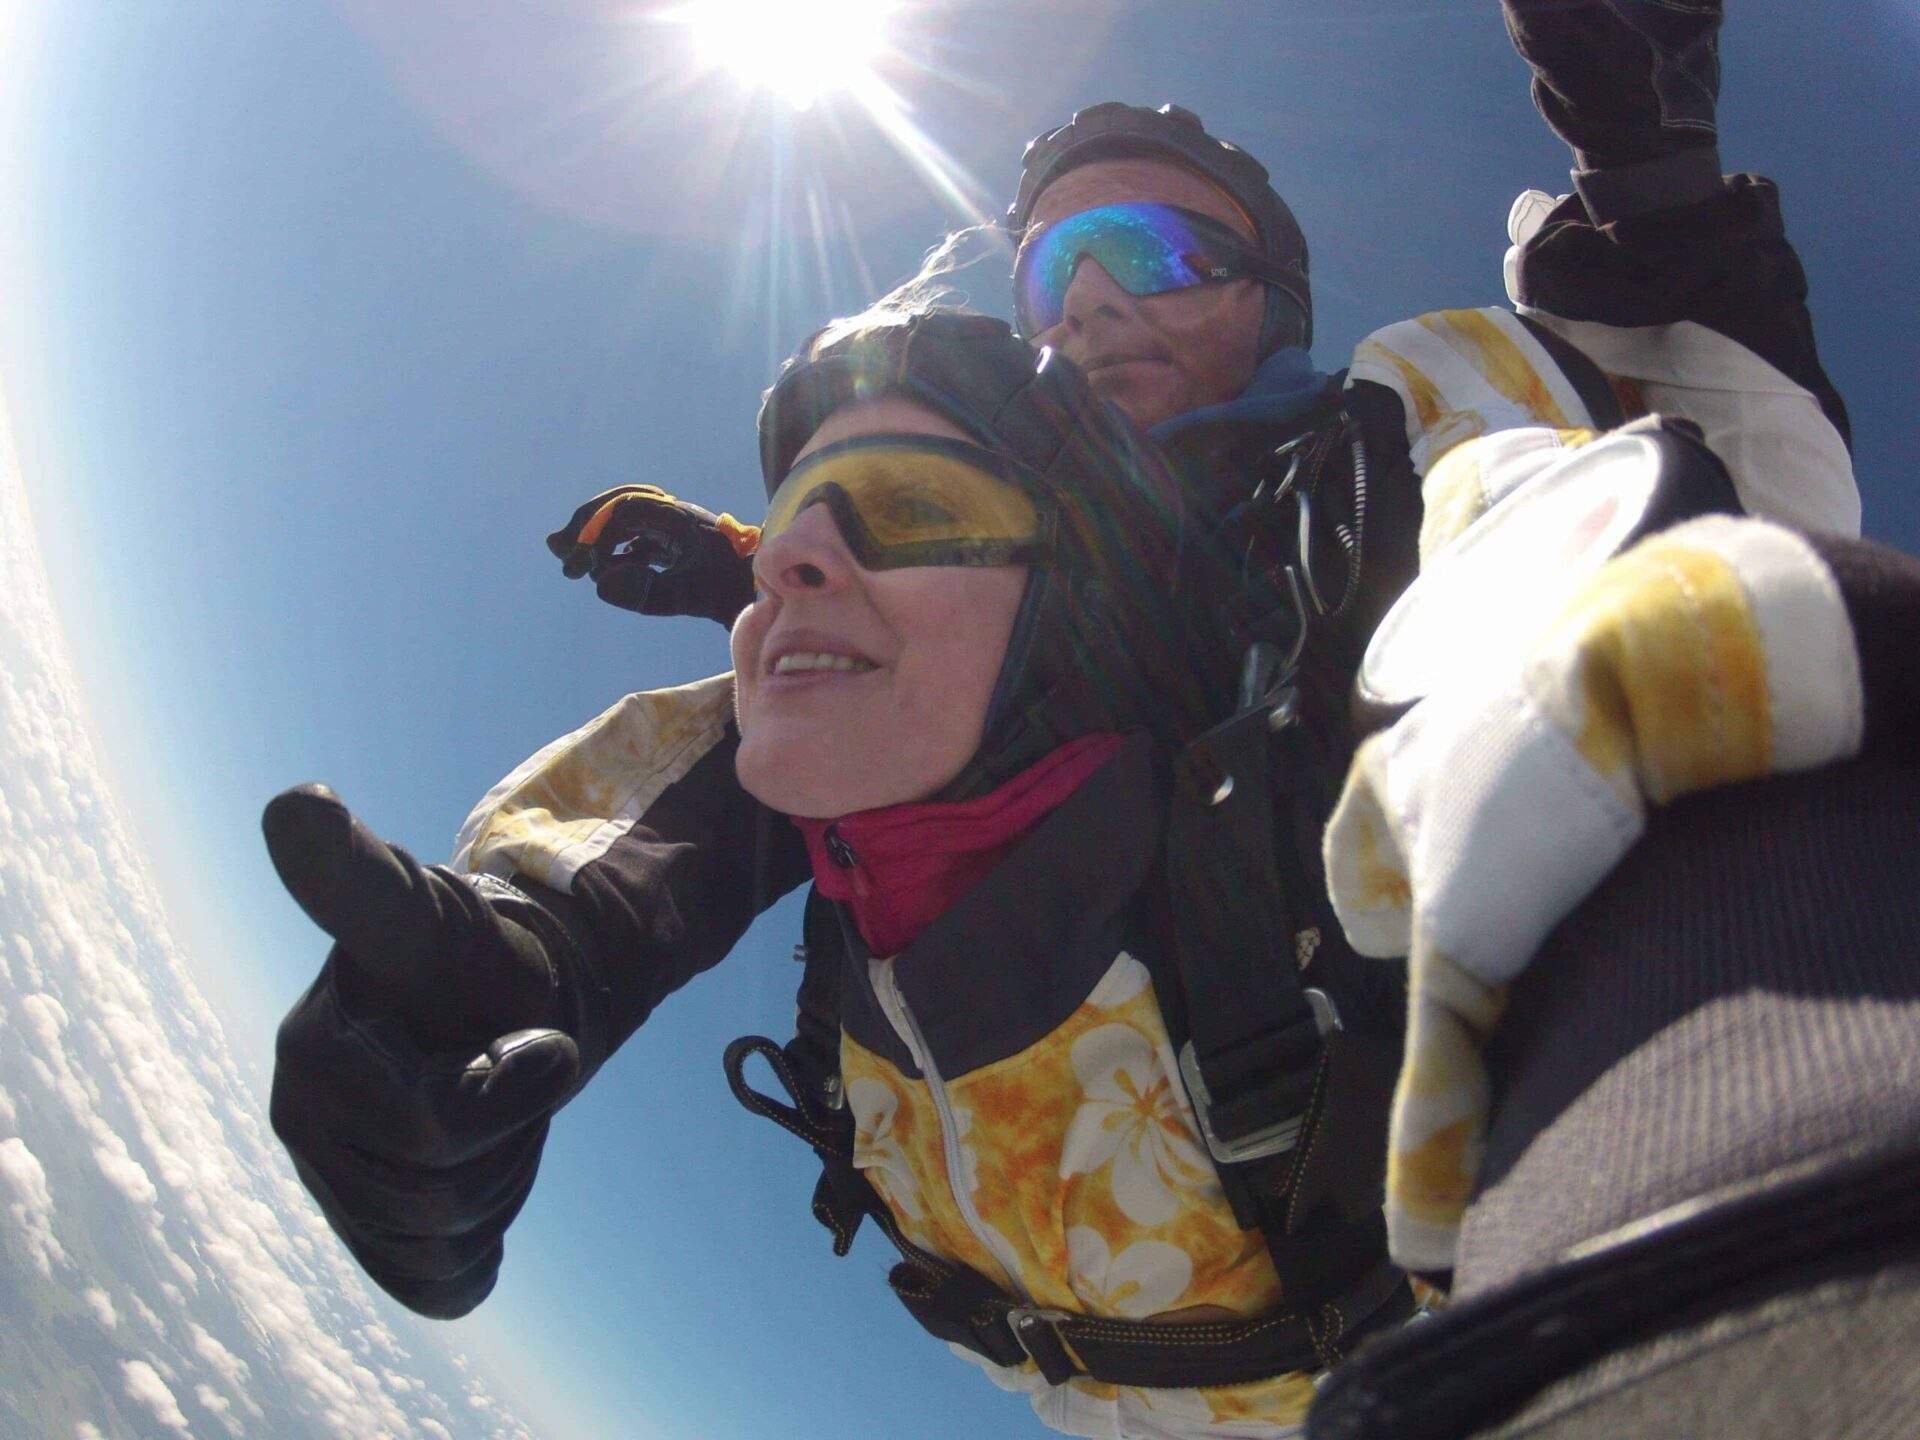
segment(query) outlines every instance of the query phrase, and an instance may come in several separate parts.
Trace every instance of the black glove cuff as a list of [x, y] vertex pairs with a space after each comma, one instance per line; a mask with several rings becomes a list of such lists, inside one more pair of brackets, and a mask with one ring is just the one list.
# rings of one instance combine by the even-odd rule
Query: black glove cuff
[[1571, 178], [1594, 224], [1601, 227], [1649, 213], [1683, 207], [1714, 198], [1726, 189], [1717, 145], [1708, 143], [1635, 164], [1615, 167], [1573, 170]]
[[[615, 1033], [613, 997], [590, 945], [579, 928], [569, 925], [560, 912], [574, 908], [562, 893], [526, 882], [528, 889], [487, 874], [469, 874], [462, 877], [508, 923], [530, 933], [542, 947], [555, 978], [560, 1016], [555, 1025], [575, 1040], [580, 1059], [579, 1074], [571, 1094], [577, 1094], [626, 1036]], [[540, 898], [528, 892], [538, 889]]]
[[724, 579], [717, 579], [713, 588], [718, 599], [708, 612], [708, 616], [729, 630], [743, 609], [755, 601], [755, 584], [752, 557], [735, 555], [736, 564], [724, 573]]

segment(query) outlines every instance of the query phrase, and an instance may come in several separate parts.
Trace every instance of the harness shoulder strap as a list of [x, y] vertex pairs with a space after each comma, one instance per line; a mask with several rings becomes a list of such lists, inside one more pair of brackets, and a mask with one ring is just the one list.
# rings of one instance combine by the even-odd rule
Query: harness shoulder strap
[[1180, 1066], [1204, 1137], [1242, 1227], [1258, 1226], [1262, 1219], [1233, 1168], [1252, 1160], [1290, 1153], [1297, 1145], [1318, 1067], [1323, 1033], [1334, 1021], [1301, 984], [1297, 955], [1301, 939], [1289, 901], [1301, 892], [1281, 881], [1283, 847], [1276, 847], [1273, 826], [1270, 711], [1254, 705], [1193, 742], [1175, 760], [1167, 834], [1166, 881], [1183, 1035], [1176, 1038]]
[[1613, 386], [1595, 362], [1577, 347], [1539, 322], [1525, 315], [1515, 315], [1520, 323], [1557, 364], [1586, 407], [1596, 430], [1612, 430], [1624, 424], [1627, 418]]
[[1313, 880], [1300, 848], [1299, 811], [1314, 808], [1313, 763], [1294, 715], [1291, 687], [1250, 685], [1241, 712], [1188, 747], [1175, 762], [1166, 851], [1166, 921], [1177, 1002], [1165, 1007], [1188, 1094], [1226, 1196], [1241, 1226], [1261, 1230], [1288, 1304], [1318, 1313], [1331, 1331], [1347, 1337], [1365, 1328], [1394, 1290], [1380, 1208], [1385, 1150], [1384, 1120], [1399, 1059], [1391, 1045], [1365, 1029], [1346, 1030], [1328, 994], [1303, 983], [1317, 934], [1297, 905]]

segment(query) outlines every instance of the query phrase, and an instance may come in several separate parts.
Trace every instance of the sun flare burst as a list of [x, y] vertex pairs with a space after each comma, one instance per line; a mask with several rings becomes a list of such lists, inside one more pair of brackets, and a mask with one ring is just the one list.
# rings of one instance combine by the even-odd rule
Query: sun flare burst
[[898, 0], [691, 0], [670, 13], [689, 27], [703, 64], [728, 74], [747, 89], [770, 91], [798, 110], [805, 110], [827, 95], [857, 89], [874, 75], [874, 67], [887, 51], [889, 20]]

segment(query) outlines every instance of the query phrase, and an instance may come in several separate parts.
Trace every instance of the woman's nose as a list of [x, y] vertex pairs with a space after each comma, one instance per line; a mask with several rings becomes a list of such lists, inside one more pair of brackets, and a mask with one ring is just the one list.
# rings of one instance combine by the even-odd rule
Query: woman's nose
[[756, 583], [761, 589], [785, 596], [826, 592], [844, 585], [856, 566], [828, 506], [817, 503], [801, 511], [791, 523], [770, 540], [763, 540], [753, 559]]

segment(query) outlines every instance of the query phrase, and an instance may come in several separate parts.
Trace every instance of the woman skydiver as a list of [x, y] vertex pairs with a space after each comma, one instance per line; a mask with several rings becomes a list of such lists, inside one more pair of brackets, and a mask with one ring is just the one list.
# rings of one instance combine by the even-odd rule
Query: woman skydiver
[[[817, 1211], [842, 1241], [870, 1217], [902, 1248], [893, 1288], [927, 1329], [970, 1352], [1057, 1428], [1083, 1436], [1289, 1435], [1302, 1420], [1317, 1372], [1356, 1337], [1410, 1313], [1406, 1285], [1383, 1260], [1365, 1195], [1353, 1218], [1366, 1246], [1313, 1248], [1324, 1273], [1308, 1307], [1283, 1279], [1300, 1246], [1237, 1219], [1182, 1075], [1180, 1005], [1196, 935], [1180, 911], [1205, 896], [1191, 814], [1180, 820], [1188, 744], [1236, 711], [1241, 659], [1217, 622], [1237, 572], [1161, 462], [1067, 362], [1037, 354], [997, 320], [933, 311], [871, 318], [823, 331], [783, 373], [761, 414], [769, 513], [754, 561], [757, 596], [734, 627], [740, 783], [802, 830], [814, 877], [845, 929], [831, 1075], [811, 1073], [806, 1049], [746, 1040], [728, 1058], [741, 1098], [815, 1144], [828, 1168]], [[448, 1058], [489, 1044], [491, 1018], [450, 1013], [447, 982], [386, 961], [396, 937], [465, 922], [461, 965], [514, 970], [554, 1028], [496, 1040], [483, 1056], [438, 1078], [452, 1110], [491, 1086], [546, 1092], [575, 1083], [578, 1017], [597, 978], [496, 885], [486, 906], [467, 882], [417, 865], [361, 828], [329, 792], [306, 786], [268, 807], [269, 848], [290, 890], [341, 944], [283, 1032], [283, 1047], [343, 1022], [421, 1029]], [[456, 1217], [415, 1214], [410, 1237], [356, 1223], [356, 1186], [380, 1183], [377, 1156], [358, 1170], [336, 1165], [314, 1190], [357, 1255], [443, 1273]], [[1294, 1125], [1291, 1206], [1310, 1215], [1326, 1197], [1313, 1153], [1328, 1109], [1310, 1104]], [[792, 1091], [790, 1105], [745, 1088], [741, 1062], [763, 1053]], [[525, 1193], [503, 1164], [494, 1205], [516, 1208]], [[1221, 809], [1232, 781], [1211, 777], [1199, 805]], [[325, 1128], [311, 1107], [275, 1124]], [[1258, 873], [1242, 864], [1220, 891]], [[343, 1116], [365, 1097], [337, 1094]]]
[[[1405, 1313], [1404, 1290], [1377, 1264], [1329, 1279], [1332, 1301], [1299, 1314], [1284, 1273], [1319, 1250], [1243, 1226], [1179, 1037], [1191, 1027], [1181, 893], [1154, 861], [1190, 838], [1198, 736], [1223, 714], [1251, 714], [1217, 610], [1239, 583], [1149, 454], [1059, 360], [1040, 364], [996, 323], [936, 315], [826, 335], [784, 376], [762, 418], [771, 505], [755, 572], [762, 594], [736, 627], [740, 780], [759, 800], [800, 817], [813, 878], [841, 907], [833, 1075], [808, 1070], [809, 1049], [744, 1041], [728, 1059], [741, 1098], [811, 1142], [827, 1166], [815, 1209], [841, 1245], [870, 1217], [902, 1248], [893, 1288], [925, 1328], [977, 1355], [1060, 1429], [1109, 1435], [1285, 1435], [1312, 1396], [1306, 1374]], [[1914, 1413], [1886, 1360], [1913, 1331], [1914, 946], [1915, 694], [1902, 637], [1920, 612], [1920, 571], [1869, 544], [1721, 517], [1650, 539], [1599, 571], [1522, 673], [1548, 724], [1499, 727], [1522, 709], [1497, 668], [1459, 666], [1466, 692], [1435, 690], [1360, 759], [1329, 843], [1336, 902], [1361, 948], [1391, 954], [1412, 935], [1416, 1010], [1388, 1204], [1410, 1266], [1455, 1271], [1466, 1304], [1365, 1351], [1329, 1385], [1312, 1423], [1329, 1436], [1476, 1434], [1544, 1386], [1543, 1410], [1512, 1433], [1605, 1435], [1653, 1425], [1722, 1376], [1831, 1382], [1815, 1407], [1780, 1408], [1787, 1434], [1852, 1434], [1858, 1416]], [[341, 944], [282, 1032], [282, 1066], [323, 1069], [347, 1029], [388, 1063], [369, 1085], [350, 1067], [273, 1118], [332, 1223], [388, 1288], [431, 1314], [443, 1285], [460, 1306], [498, 1267], [500, 1234], [525, 1197], [549, 1112], [578, 1084], [608, 983], [550, 922], [565, 897], [419, 868], [310, 787], [269, 807], [268, 842], [288, 887]], [[1556, 460], [1553, 438], [1506, 431], [1461, 449], [1457, 464], [1525, 486], [1666, 433], [1643, 426]], [[1497, 487], [1433, 527], [1433, 572], [1503, 506]], [[775, 1064], [792, 1105], [747, 1089], [741, 1063], [756, 1052]], [[479, 1153], [461, 1148], [465, 1113], [494, 1106]], [[1607, 757], [1591, 776], [1513, 758]], [[1198, 788], [1202, 808], [1233, 802], [1230, 770]], [[1293, 1139], [1303, 1167], [1316, 1154], [1322, 1110]], [[391, 1153], [356, 1155], [330, 1135], [377, 1136]], [[397, 1075], [412, 1106], [379, 1124]], [[1471, 1053], [1493, 1033], [1490, 1092]], [[518, 1107], [525, 1125], [502, 1146], [500, 1111]]]
[[[1551, 966], [1536, 966], [1532, 972], [1532, 979], [1517, 991], [1514, 1012], [1488, 1057], [1495, 1083], [1494, 1102], [1497, 1104], [1492, 1124], [1492, 1158], [1482, 1173], [1496, 1184], [1510, 1168], [1512, 1180], [1500, 1187], [1504, 1194], [1495, 1194], [1492, 1204], [1479, 1204], [1478, 1241], [1472, 1214], [1465, 1234], [1465, 1255], [1457, 1273], [1465, 1290], [1483, 1290], [1515, 1277], [1516, 1269], [1549, 1258], [1560, 1247], [1599, 1235], [1607, 1224], [1634, 1219], [1647, 1193], [1688, 1194], [1699, 1176], [1682, 1166], [1653, 1170], [1617, 1166], [1602, 1177], [1575, 1164], [1548, 1165], [1546, 1179], [1540, 1179], [1540, 1166], [1517, 1165], [1517, 1158], [1594, 1154], [1594, 1137], [1615, 1140], [1619, 1144], [1638, 1144], [1639, 1135], [1659, 1135], [1665, 1122], [1657, 1117], [1651, 1127], [1642, 1123], [1642, 1113], [1622, 1110], [1577, 1116], [1587, 1129], [1566, 1125], [1540, 1127], [1546, 1116], [1530, 1114], [1524, 1095], [1566, 1093], [1581, 1091], [1582, 1085], [1599, 1073], [1607, 1073], [1620, 1052], [1608, 1046], [1633, 1046], [1645, 1031], [1659, 1031], [1668, 1014], [1636, 1014], [1626, 999], [1610, 994], [1587, 1006], [1594, 1014], [1637, 1017], [1606, 1036], [1574, 1014], [1557, 1014], [1550, 1025], [1527, 1026], [1528, 1018], [1539, 1018], [1535, 1005], [1551, 992], [1542, 976], [1553, 972]], [[292, 1104], [292, 1090], [282, 1105], [282, 1094], [276, 1092], [276, 1119], [310, 1187], [313, 1187], [363, 1263], [395, 1294], [418, 1308], [433, 1310], [445, 1306], [444, 1313], [459, 1313], [485, 1295], [499, 1257], [499, 1236], [532, 1182], [532, 1164], [545, 1131], [544, 1115], [575, 1085], [568, 1043], [576, 1036], [588, 1052], [588, 1067], [605, 1057], [605, 1035], [596, 1035], [592, 1006], [580, 1006], [578, 1013], [552, 1022], [563, 1023], [569, 1035], [537, 1034], [510, 1045], [513, 1037], [501, 1037], [489, 1050], [488, 1066], [467, 1073], [461, 1083], [475, 1090], [487, 1089], [497, 1098], [522, 1104], [528, 1123], [511, 1144], [498, 1144], [503, 1134], [496, 1111], [486, 1125], [460, 1133], [458, 1107], [449, 1105], [449, 1127], [410, 1150], [397, 1145], [397, 1158], [406, 1164], [434, 1164], [436, 1143], [446, 1147], [440, 1152], [440, 1161], [459, 1156], [459, 1165], [470, 1162], [498, 1183], [477, 1183], [467, 1193], [450, 1196], [440, 1191], [422, 1205], [417, 1194], [400, 1195], [413, 1214], [443, 1203], [450, 1211], [433, 1219], [441, 1235], [376, 1235], [372, 1226], [355, 1240], [353, 1219], [343, 1219], [351, 1214], [351, 1190], [330, 1195], [324, 1188], [329, 1178], [345, 1173], [335, 1166], [340, 1164], [340, 1148], [328, 1148], [326, 1131], [326, 1097], [314, 1093], [311, 1085], [299, 1096], [301, 1104]], [[660, 939], [664, 945], [678, 945], [684, 936], [690, 949], [709, 948], [717, 955], [745, 922], [745, 899], [737, 907], [741, 914], [720, 914], [714, 906], [671, 903], [682, 898], [647, 877], [647, 882], [636, 886], [622, 915], [637, 922], [627, 926], [649, 940]], [[667, 790], [657, 815], [648, 806], [663, 793], [656, 787], [641, 797], [632, 797], [632, 809], [603, 815], [603, 823], [567, 830], [561, 838], [573, 848], [570, 855], [589, 854], [614, 824], [634, 824], [635, 817], [645, 813], [645, 825], [659, 820], [661, 839], [672, 839], [674, 822], [704, 822], [711, 816], [686, 801], [697, 787], [690, 781], [702, 779], [716, 756], [732, 771], [732, 753], [708, 753], [699, 757], [691, 777], [685, 768], [659, 781]], [[1398, 1386], [1388, 1386], [1394, 1419], [1382, 1422], [1380, 1405], [1370, 1401], [1365, 1409], [1352, 1409], [1348, 1404], [1329, 1411], [1329, 1426], [1340, 1421], [1342, 1409], [1346, 1415], [1360, 1415], [1355, 1432], [1399, 1431], [1407, 1423], [1409, 1409], [1437, 1418], [1445, 1407], [1422, 1406], [1419, 1396], [1438, 1394], [1436, 1371], [1447, 1371], [1444, 1353], [1436, 1365], [1420, 1365], [1421, 1352], [1399, 1351], [1397, 1358], [1403, 1368], [1389, 1376]], [[465, 1044], [480, 1036], [480, 1045], [506, 1029], [557, 1013], [549, 1003], [551, 985], [546, 972], [532, 968], [529, 988], [541, 1004], [520, 1004], [507, 995], [511, 987], [504, 987], [500, 996], [457, 995], [458, 1004], [469, 1004], [475, 1015], [455, 1027]], [[1703, 900], [1698, 890], [1673, 903], [1708, 916], [1736, 915], [1758, 892], [1773, 900], [1788, 900], [1790, 888], [1774, 884], [1779, 877], [1778, 856], [1756, 855], [1751, 876], [1740, 882], [1731, 869], [1714, 899]], [[664, 978], [656, 973], [625, 973], [605, 976], [608, 991], [622, 991], [621, 1002], [630, 1002], [630, 1012], [638, 1017], [685, 974], [677, 972]], [[1745, 469], [1734, 463], [1734, 457], [1721, 457], [1736, 469], [1736, 478], [1759, 476], [1777, 483], [1784, 494], [1806, 487], [1809, 469], [1800, 463], [1781, 464], [1779, 453], [1762, 458], [1771, 460], [1766, 466], [1755, 462]], [[531, 931], [545, 933], [545, 921], [535, 911], [519, 907], [510, 887], [494, 887], [488, 877], [474, 877], [474, 894], [499, 900], [506, 923], [500, 933], [507, 933], [516, 913]], [[1505, 1369], [1505, 1373], [1515, 1375], [1515, 1367], [1508, 1362], [1527, 1348], [1509, 1330], [1491, 1326], [1472, 1337], [1482, 1341], [1491, 1369]], [[1663, 900], [1661, 906], [1619, 907], [1620, 889], [1610, 889], [1590, 902], [1596, 914], [1614, 905], [1622, 916], [1638, 916], [1651, 936], [1670, 922], [1674, 909]], [[1867, 785], [1873, 800], [1882, 801], [1882, 816], [1888, 820], [1880, 834], [1890, 846], [1901, 835], [1911, 835], [1902, 829], [1901, 791], [1897, 785]], [[315, 1034], [294, 1035], [292, 1046], [282, 1048], [282, 1075], [288, 1077], [288, 1085], [306, 1075], [330, 1073], [324, 1064], [304, 1064], [322, 1052], [317, 1048], [309, 1056], [301, 1056], [297, 1044], [315, 1042]], [[1452, 352], [1467, 353], [1459, 340], [1475, 341], [1468, 327], [1455, 324], [1462, 331], [1459, 340], [1448, 340], [1446, 325], [1436, 329], [1431, 323], [1399, 326], [1418, 342], [1434, 349], [1434, 342], [1424, 330], [1452, 343], [1452, 351], [1435, 350], [1442, 361], [1452, 363]], [[1648, 839], [1653, 848], [1634, 862], [1634, 872], [1642, 877], [1642, 884], [1659, 880], [1665, 862], [1659, 843], [1668, 820], [1655, 818], [1655, 833]], [[716, 852], [753, 852], [753, 830], [718, 826], [709, 837]], [[1610, 973], [1616, 988], [1634, 989], [1633, 977], [1641, 972], [1627, 968], [1605, 971], [1605, 957], [1593, 948], [1584, 951], [1586, 980]], [[1822, 554], [1851, 585], [1859, 580], [1860, 574], [1872, 574], [1877, 567], [1840, 549]], [[1423, 474], [1428, 478], [1428, 509], [1433, 509], [1436, 496], [1451, 510], [1456, 495], [1436, 480], [1438, 447], [1431, 447], [1423, 458]], [[1881, 945], [1876, 963], [1883, 967], [1880, 979], [1868, 981], [1868, 987], [1880, 987], [1900, 999], [1907, 991], [1901, 991], [1897, 979], [1887, 979], [1885, 968], [1899, 954], [1899, 945]], [[1691, 973], [1710, 989], [1713, 985], [1729, 985], [1728, 977], [1745, 974], [1736, 966], [1693, 966]], [[616, 899], [602, 889], [597, 876], [574, 879], [574, 897], [590, 904]], [[1473, 463], [1457, 463], [1440, 480], [1470, 480], [1460, 490], [1485, 497]], [[1698, 992], [1668, 987], [1661, 1000], [1674, 1014], [1683, 1014], [1700, 999]], [[351, 1137], [360, 1143], [369, 1128], [369, 1107], [348, 1122], [344, 1116], [333, 1138]], [[1910, 1021], [1896, 1017], [1889, 1025], [1877, 1025], [1867, 1034], [1893, 1038], [1893, 1047], [1903, 1043], [1904, 1034], [1910, 1052]], [[499, 837], [524, 840], [524, 812], [500, 814]], [[1749, 1113], [1737, 1127], [1725, 1127], [1732, 1134], [1747, 1137], [1756, 1127], [1766, 1127], [1766, 1107]], [[1548, 243], [1564, 240], [1572, 227], [1555, 227], [1557, 220], [1537, 234], [1540, 241], [1529, 254], [1552, 248]], [[1736, 821], [1737, 839], [1764, 843], [1772, 827]], [[1890, 1069], [1898, 1084], [1884, 1092], [1897, 1100], [1911, 1094], [1909, 1069]], [[374, 1214], [405, 1187], [397, 1187], [392, 1194], [364, 1195], [361, 1216]], [[1720, 840], [1706, 842], [1694, 836], [1681, 847], [1691, 854], [1720, 854]], [[547, 778], [536, 776], [522, 787], [527, 792], [515, 798], [537, 801], [544, 797]], [[438, 1023], [448, 1023], [444, 998], [427, 1003], [423, 991], [421, 1000], [423, 1016], [436, 1016]], [[1568, 938], [1597, 932], [1592, 925], [1571, 925], [1552, 939], [1562, 951]], [[1517, 1207], [1524, 1205], [1529, 1231], [1521, 1244], [1513, 1243], [1520, 1232], [1508, 1222]], [[528, 859], [541, 860], [559, 854], [559, 846], [549, 850], [545, 836], [527, 849]], [[1440, 422], [1428, 427], [1434, 434], [1447, 430], [1451, 435], [1458, 427], [1451, 424], [1458, 412], [1442, 407]], [[1619, 1289], [1653, 1295], [1637, 1273], [1626, 1273]], [[683, 753], [694, 753], [682, 729], [657, 723], [656, 732], [673, 734]], [[1707, 1150], [1707, 1147], [1679, 1141], [1668, 1152], [1669, 1159]], [[1578, 1060], [1576, 1066], [1561, 1066], [1547, 1081], [1538, 1080], [1538, 1067], [1565, 1060]], [[1858, 914], [1911, 914], [1897, 905], [1864, 906]], [[1741, 814], [1713, 803], [1696, 805], [1691, 814]], [[1428, 1269], [1446, 1269], [1447, 1266], [1410, 1251], [1408, 1262]], [[1589, 1039], [1606, 1039], [1583, 1050], [1564, 1042], [1570, 1032]], [[1790, 784], [1765, 791], [1768, 795], [1809, 795], [1816, 785], [1794, 791]], [[1568, 1206], [1569, 1191], [1594, 1201], [1595, 1196], [1606, 1201], [1596, 1206]], [[1807, 1123], [1785, 1128], [1782, 1134], [1791, 1145], [1807, 1132]], [[1655, 948], [1638, 935], [1624, 949], [1649, 955]], [[449, 910], [465, 910], [475, 900], [465, 899], [458, 890], [447, 903]], [[698, 689], [724, 705], [727, 697], [710, 681]], [[1396, 361], [1396, 370], [1379, 365], [1376, 376], [1388, 383], [1394, 374], [1405, 372], [1402, 365]], [[1580, 990], [1565, 993], [1560, 1009], [1578, 1012], [1586, 1002], [1565, 999], [1565, 995], [1580, 995]], [[1797, 1096], [1820, 1096], [1831, 1093], [1818, 1087], [1793, 1087]], [[541, 895], [555, 910], [564, 910], [570, 897]], [[1642, 318], [1635, 328], [1646, 330], [1649, 325], [1670, 318], [1665, 313]], [[313, 1020], [314, 1013], [308, 1001], [301, 1006], [292, 1020]], [[483, 1141], [496, 1147], [478, 1155], [462, 1146]], [[564, 948], [564, 935], [546, 933], [553, 949]], [[376, 1107], [390, 1098], [384, 1091], [367, 1092]], [[1857, 864], [1849, 864], [1849, 884], [1865, 873]], [[645, 696], [624, 703], [624, 709], [645, 708]], [[1542, 444], [1551, 447], [1564, 439], [1542, 434]], [[1741, 426], [1731, 426], [1727, 437], [1740, 441]], [[1494, 406], [1494, 416], [1500, 417], [1500, 424], [1516, 424]], [[1805, 924], [1805, 915], [1787, 916], [1794, 927]], [[1740, 319], [1751, 319], [1751, 305], [1742, 305]], [[1565, 8], [1538, 8], [1539, 12], [1559, 15]], [[1648, 1162], [1644, 1152], [1634, 1154], [1636, 1166]], [[1445, 973], [1427, 956], [1429, 972]], [[797, 883], [802, 876], [798, 869], [784, 883]], [[1863, 608], [1867, 618], [1877, 618], [1871, 604]], [[1838, 500], [1851, 496], [1851, 476], [1847, 478], [1847, 495], [1836, 495]], [[685, 791], [673, 793], [678, 781], [687, 780]], [[1859, 1073], [1872, 1073], [1874, 1066], [1854, 1066]], [[1657, 1049], [1646, 1053], [1658, 1069]], [[1691, 876], [1686, 868], [1674, 868], [1676, 876]], [[1853, 605], [1855, 591], [1847, 589], [1847, 603]], [[1886, 899], [1897, 899], [1897, 881]], [[1812, 966], [1812, 956], [1803, 956], [1803, 967]], [[1534, 1144], [1536, 1137], [1548, 1137], [1551, 1143]], [[1405, 1196], [1403, 1189], [1398, 1199], [1405, 1215]], [[1823, 853], [1831, 859], [1838, 852], [1829, 847]], [[1757, 1052], [1757, 1066], [1764, 1062], [1764, 1050]], [[1770, 1026], [1775, 1021], [1762, 1017], [1757, 1023]], [[1436, 766], [1432, 774], [1446, 774], [1444, 766]], [[1565, 1315], [1553, 1315], [1555, 1323], [1565, 1323]], [[1346, 1389], [1345, 1394], [1380, 1394]], [[1805, 520], [1805, 515], [1789, 510], [1788, 515]], [[1824, 524], [1843, 524], [1843, 520], [1820, 520]], [[1511, 1098], [1512, 1103], [1500, 1109], [1502, 1098]], [[1734, 273], [1746, 273], [1751, 267], [1736, 267]], [[1883, 660], [1887, 654], [1884, 647], [1875, 652]], [[1830, 1044], [1827, 1048], [1843, 1050], [1843, 1044]], [[1610, 8], [1591, 6], [1596, 14]], [[422, 970], [431, 970], [423, 955]], [[555, 783], [566, 780], [566, 776], [555, 776]], [[1897, 586], [1881, 590], [1891, 595]], [[1364, 1366], [1356, 1374], [1365, 1379]], [[1642, 228], [1652, 222], [1642, 217]], [[1589, 334], [1579, 334], [1583, 345]], [[686, 852], [689, 847], [667, 847]], [[478, 863], [478, 851], [469, 855]], [[1829, 451], [1837, 449], [1837, 437]], [[1887, 726], [1879, 726], [1884, 738]], [[1441, 516], [1452, 523], [1453, 515]], [[1428, 317], [1442, 321], [1451, 317]], [[1409, 413], [1416, 409], [1409, 400]], [[1833, 647], [1840, 654], [1844, 645]], [[1843, 419], [1835, 420], [1843, 430]], [[1628, 1073], [1630, 1068], [1622, 1068], [1619, 1073]], [[525, 874], [546, 874], [545, 870]], [[1747, 887], [1747, 893], [1741, 893], [1741, 885]], [[1518, 1064], [1516, 1055], [1527, 1064]], [[422, 887], [422, 891], [432, 891], [432, 887]], [[1589, 920], [1583, 909], [1582, 920]], [[1667, 1073], [1679, 1073], [1667, 1067]], [[370, 1128], [378, 1131], [378, 1122]], [[1043, 1325], [1052, 1325], [1052, 1321], [1043, 1321]], [[639, 826], [634, 826], [634, 833], [639, 833]], [[1607, 250], [1607, 246], [1601, 246], [1601, 250]], [[1475, 459], [1478, 459], [1478, 451], [1475, 451]], [[1680, 1091], [1686, 1091], [1686, 1087], [1680, 1087]]]

